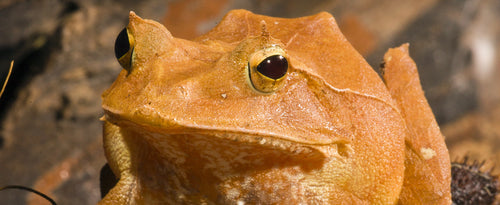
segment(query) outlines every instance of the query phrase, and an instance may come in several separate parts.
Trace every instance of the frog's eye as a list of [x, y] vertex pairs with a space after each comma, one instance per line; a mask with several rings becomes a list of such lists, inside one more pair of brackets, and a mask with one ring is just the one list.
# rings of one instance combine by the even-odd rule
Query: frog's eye
[[121, 66], [125, 69], [129, 70], [131, 66], [132, 56], [134, 45], [134, 40], [131, 34], [130, 36], [126, 27], [119, 34], [115, 41], [115, 55], [119, 62]]
[[285, 54], [284, 50], [277, 46], [273, 46], [256, 52], [250, 56], [249, 64], [248, 66], [249, 80], [253, 88], [257, 91], [264, 93], [271, 93], [279, 89], [283, 83], [288, 69], [288, 61]]

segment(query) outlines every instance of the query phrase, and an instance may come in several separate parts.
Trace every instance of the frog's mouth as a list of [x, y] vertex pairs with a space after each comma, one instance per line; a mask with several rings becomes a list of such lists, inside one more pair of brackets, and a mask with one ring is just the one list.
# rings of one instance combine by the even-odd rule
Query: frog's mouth
[[329, 141], [307, 140], [292, 136], [284, 136], [279, 133], [275, 133], [263, 131], [261, 132], [245, 129], [239, 129], [223, 127], [215, 127], [198, 125], [194, 126], [184, 125], [175, 125], [165, 126], [161, 124], [154, 124], [143, 121], [138, 118], [134, 118], [134, 121], [128, 119], [122, 115], [115, 114], [111, 112], [107, 111], [104, 120], [112, 123], [122, 128], [133, 130], [137, 133], [147, 138], [153, 138], [157, 141], [164, 137], [188, 138], [194, 136], [205, 136], [205, 138], [215, 141], [233, 144], [248, 145], [287, 152], [299, 156], [311, 159], [325, 159], [325, 151], [338, 154], [341, 157], [346, 157], [350, 155], [350, 141], [339, 138], [333, 138]]

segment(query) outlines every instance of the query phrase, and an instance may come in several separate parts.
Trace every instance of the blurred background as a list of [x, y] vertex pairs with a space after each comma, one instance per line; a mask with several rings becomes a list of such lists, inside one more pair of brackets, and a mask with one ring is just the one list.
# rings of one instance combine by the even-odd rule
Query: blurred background
[[[96, 204], [100, 198], [99, 185], [99, 172], [105, 161], [102, 146], [101, 123], [98, 119], [102, 114], [100, 94], [112, 83], [121, 69], [114, 56], [113, 46], [116, 36], [128, 21], [128, 12], [132, 10], [142, 17], [159, 21], [165, 24], [175, 37], [191, 39], [211, 29], [231, 9], [243, 8], [259, 14], [281, 17], [299, 17], [325, 11], [332, 13], [346, 37], [377, 71], [386, 50], [406, 42], [410, 42], [410, 53], [418, 65], [421, 79], [426, 95], [445, 136], [452, 160], [460, 160], [466, 155], [473, 160], [485, 161], [484, 170], [497, 166], [493, 173], [500, 173], [500, 55], [500, 0], [405, 0], [400, 1], [380, 0], [252, 0], [146, 0], [140, 1], [120, 0], [0, 0], [0, 82], [5, 78], [11, 60], [15, 60], [15, 66], [6, 91], [0, 100], [0, 186], [14, 184], [22, 185], [34, 188], [53, 197], [60, 204]], [[6, 190], [0, 193], [0, 204], [49, 204], [44, 199], [24, 191]]]

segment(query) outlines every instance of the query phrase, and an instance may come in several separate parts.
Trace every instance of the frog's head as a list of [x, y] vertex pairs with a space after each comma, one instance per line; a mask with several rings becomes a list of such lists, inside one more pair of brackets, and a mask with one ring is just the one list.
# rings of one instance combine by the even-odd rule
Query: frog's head
[[294, 20], [260, 16], [244, 11], [229, 13], [214, 30], [192, 41], [174, 38], [164, 26], [154, 21], [142, 19], [133, 13], [130, 14], [130, 23], [119, 35], [115, 46], [117, 58], [124, 69], [112, 87], [103, 94], [104, 107], [109, 121], [125, 120], [145, 126], [166, 130], [190, 130], [244, 134], [308, 145], [348, 144], [353, 139], [351, 120], [343, 111], [348, 108], [329, 95], [342, 95], [346, 93], [353, 95], [370, 96], [381, 101], [391, 102], [382, 82], [360, 55], [356, 52], [339, 32], [332, 17], [326, 13]]
[[[326, 13], [295, 19], [285, 19], [256, 15], [247, 11], [237, 10], [229, 13], [213, 30], [191, 41], [176, 38], [162, 25], [154, 21], [141, 19], [131, 11], [129, 25], [118, 35], [115, 52], [123, 69], [115, 83], [102, 95], [106, 121], [116, 127], [123, 136], [133, 135], [146, 141], [147, 149], [160, 156], [157, 160], [178, 177], [182, 184], [191, 183], [196, 192], [209, 199], [238, 200], [251, 196], [269, 203], [286, 199], [290, 195], [298, 202], [300, 197], [324, 195], [325, 203], [337, 198], [350, 198], [353, 203], [358, 199], [369, 199], [373, 202], [394, 202], [398, 197], [403, 181], [405, 124], [384, 83], [363, 58], [347, 41], [338, 28], [332, 16]], [[127, 150], [134, 156], [132, 149], [129, 144]], [[294, 189], [303, 191], [291, 194]], [[136, 164], [143, 160], [136, 157]], [[162, 175], [155, 171], [153, 175]]]

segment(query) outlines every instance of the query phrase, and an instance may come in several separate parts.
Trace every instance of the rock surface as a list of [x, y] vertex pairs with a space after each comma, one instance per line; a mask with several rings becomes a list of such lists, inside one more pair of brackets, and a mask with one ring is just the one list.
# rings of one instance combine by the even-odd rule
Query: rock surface
[[[360, 0], [311, 0], [306, 2], [297, 0], [246, 1], [238, 0], [132, 1], [102, 0], [11, 0], [0, 2], [0, 71], [3, 80], [11, 59], [15, 60], [15, 67], [6, 92], [0, 100], [1, 131], [0, 138], [0, 185], [15, 184], [29, 186], [49, 195], [60, 204], [94, 204], [100, 199], [99, 184], [99, 172], [105, 161], [102, 148], [100, 93], [110, 85], [120, 70], [113, 51], [115, 37], [126, 24], [129, 10], [133, 10], [142, 17], [163, 21], [175, 37], [192, 38], [211, 29], [229, 9], [244, 8], [260, 14], [285, 17], [296, 17], [313, 14], [324, 10], [332, 13], [351, 43], [377, 68], [385, 51], [404, 42], [410, 42], [410, 53], [417, 63], [426, 94], [447, 139], [453, 161], [468, 154], [471, 159], [486, 160], [490, 164], [500, 163], [500, 91], [500, 61], [500, 25], [493, 23], [500, 18], [500, 2], [492, 0], [462, 1], [458, 0], [417, 0], [400, 2], [385, 0], [378, 1]], [[41, 198], [22, 191], [8, 190], [0, 192], [0, 202], [7, 204], [49, 204]]]

